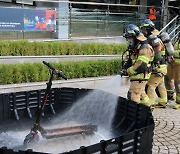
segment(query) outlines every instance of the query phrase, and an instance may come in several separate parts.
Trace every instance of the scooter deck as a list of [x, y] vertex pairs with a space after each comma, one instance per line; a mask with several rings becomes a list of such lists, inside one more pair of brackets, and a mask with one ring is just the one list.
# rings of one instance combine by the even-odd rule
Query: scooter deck
[[98, 130], [96, 129], [98, 129], [96, 125], [83, 125], [79, 126], [66, 127], [62, 128], [53, 129], [45, 130], [44, 128], [42, 133], [41, 131], [42, 136], [47, 139], [55, 138], [60, 137], [69, 136], [81, 134], [90, 134], [96, 131]]

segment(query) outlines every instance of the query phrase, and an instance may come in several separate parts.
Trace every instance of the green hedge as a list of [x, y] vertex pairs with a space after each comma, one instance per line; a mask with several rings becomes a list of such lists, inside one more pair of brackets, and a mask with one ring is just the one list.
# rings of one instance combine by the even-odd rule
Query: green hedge
[[0, 41], [0, 56], [31, 56], [50, 55], [91, 55], [110, 54], [119, 54], [127, 48], [128, 47], [124, 44], [114, 44], [94, 43], [87, 43], [67, 42], [29, 42], [25, 40], [21, 40], [23, 41]]
[[[95, 77], [102, 76], [106, 76], [116, 74], [120, 71], [121, 67], [121, 60], [119, 59], [115, 59], [111, 60], [97, 60], [85, 61], [71, 62], [51, 63], [54, 67], [58, 69], [63, 71], [63, 72], [67, 77], [69, 79], [76, 78]], [[22, 83], [35, 82], [46, 81], [49, 79], [49, 75], [50, 75], [47, 67], [41, 63], [25, 63], [23, 64], [1, 64], [0, 67], [0, 84], [9, 84]], [[54, 80], [58, 79], [55, 76]]]

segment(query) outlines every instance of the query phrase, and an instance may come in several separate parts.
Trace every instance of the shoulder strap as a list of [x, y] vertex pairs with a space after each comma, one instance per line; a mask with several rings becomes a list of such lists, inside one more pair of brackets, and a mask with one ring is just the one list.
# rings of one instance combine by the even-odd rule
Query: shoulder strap
[[148, 43], [144, 42], [143, 42], [140, 47], [139, 50], [143, 49], [144, 48], [150, 49], [149, 48], [149, 47]]

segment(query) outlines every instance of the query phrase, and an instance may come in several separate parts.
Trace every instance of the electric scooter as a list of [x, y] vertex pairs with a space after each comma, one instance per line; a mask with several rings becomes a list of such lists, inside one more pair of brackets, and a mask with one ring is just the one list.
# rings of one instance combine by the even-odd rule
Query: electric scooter
[[47, 62], [43, 60], [43, 64], [47, 66], [51, 72], [50, 75], [49, 81], [45, 84], [47, 84], [47, 87], [44, 95], [43, 100], [38, 112], [36, 120], [32, 128], [31, 129], [29, 134], [25, 137], [24, 142], [24, 146], [27, 146], [33, 143], [37, 143], [39, 139], [39, 135], [38, 132], [40, 132], [43, 138], [49, 139], [66, 136], [81, 134], [90, 134], [97, 130], [97, 126], [95, 125], [84, 125], [68, 127], [63, 128], [49, 129], [47, 130], [43, 128], [40, 124], [41, 117], [48, 98], [48, 95], [51, 89], [53, 76], [56, 75], [59, 77], [61, 77], [66, 80], [67, 80], [67, 77], [61, 72], [63, 71], [59, 71]]

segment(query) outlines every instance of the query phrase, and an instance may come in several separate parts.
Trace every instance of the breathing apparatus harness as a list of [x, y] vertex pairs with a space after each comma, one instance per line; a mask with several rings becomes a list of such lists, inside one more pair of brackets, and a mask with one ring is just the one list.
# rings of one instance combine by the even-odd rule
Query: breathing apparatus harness
[[[127, 50], [125, 50], [122, 54], [122, 68], [119, 74], [122, 76], [128, 76], [127, 71], [127, 69], [133, 65], [135, 62], [136, 64], [137, 58], [135, 58], [134, 62], [132, 59], [132, 57], [136, 57], [137, 57], [139, 53], [140, 48], [145, 44], [146, 44], [146, 41], [142, 41], [144, 42], [138, 42], [135, 47], [136, 48], [132, 49], [128, 47]], [[136, 75], [139, 74], [143, 73], [144, 75], [144, 79], [146, 75], [146, 73], [148, 73], [152, 71], [152, 68], [151, 67], [147, 67], [145, 66], [146, 67], [145, 69], [141, 69], [141, 67], [139, 68], [137, 73], [136, 74]], [[143, 65], [142, 67], [144, 67]]]
[[165, 59], [166, 63], [170, 63], [174, 61], [174, 52], [175, 54], [174, 48], [169, 35], [167, 32], [162, 32], [158, 37], [161, 39], [165, 47], [166, 52], [165, 53]]
[[121, 59], [122, 60], [121, 64], [122, 68], [119, 74], [122, 76], [120, 77], [124, 76], [128, 76], [127, 71], [128, 68], [132, 66], [132, 61], [131, 56], [133, 51], [131, 49], [127, 48], [122, 54]]

